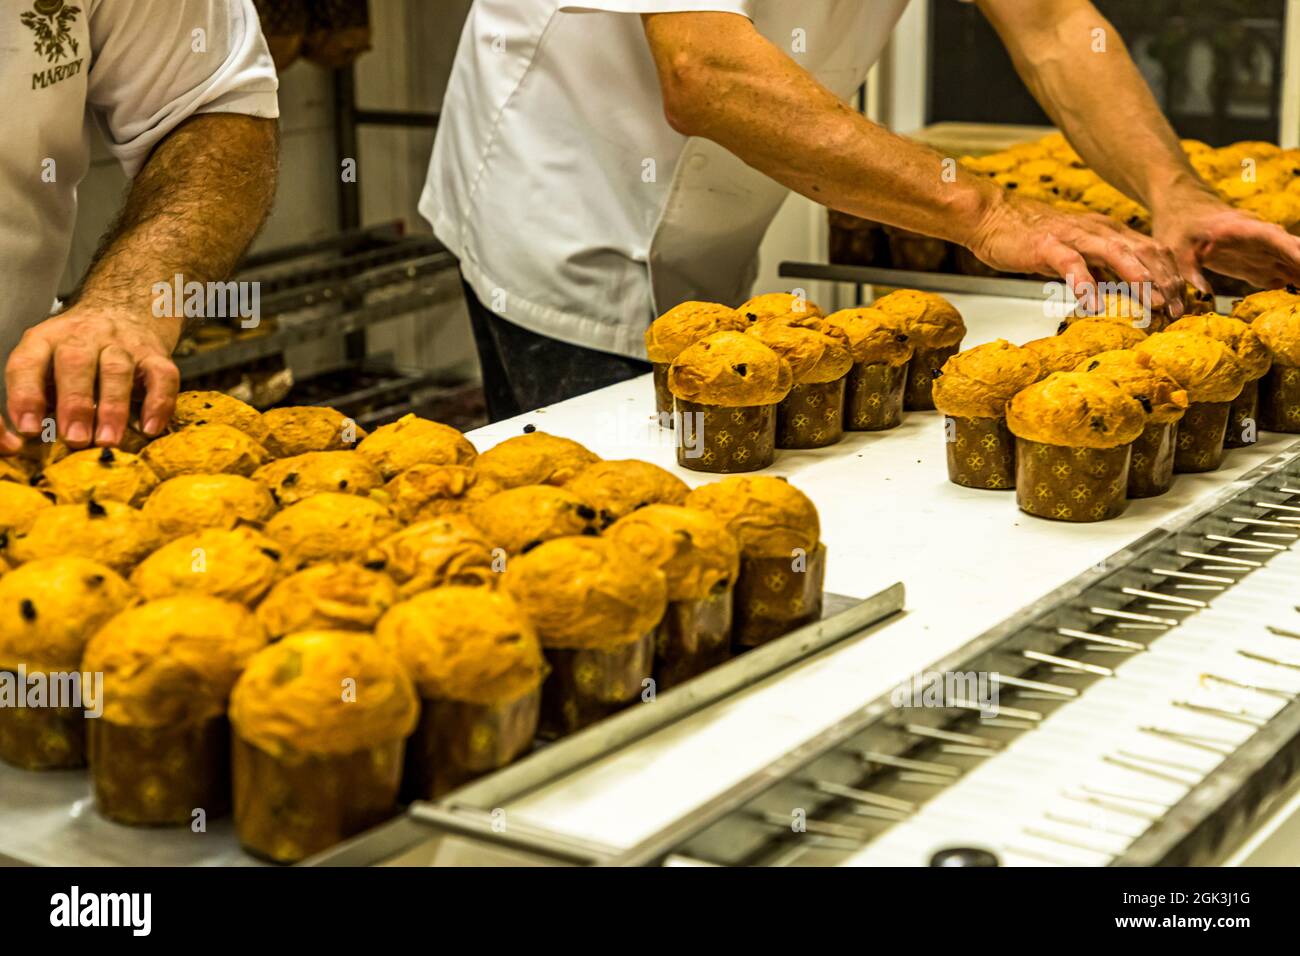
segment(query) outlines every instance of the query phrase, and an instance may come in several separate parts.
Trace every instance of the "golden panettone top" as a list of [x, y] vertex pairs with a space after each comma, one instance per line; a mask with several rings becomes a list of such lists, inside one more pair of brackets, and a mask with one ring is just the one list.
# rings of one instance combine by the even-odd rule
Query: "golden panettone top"
[[869, 364], [904, 365], [912, 358], [916, 345], [899, 316], [871, 307], [838, 310], [825, 318], [831, 333], [842, 339], [848, 347], [855, 363]]
[[362, 560], [371, 547], [398, 529], [399, 525], [387, 507], [368, 498], [336, 492], [323, 492], [285, 508], [268, 521], [264, 531], [283, 549], [284, 568], [293, 570], [322, 561]]
[[1122, 349], [1098, 353], [1083, 361], [1075, 370], [1104, 376], [1115, 382], [1118, 386], [1142, 405], [1150, 423], [1166, 424], [1180, 420], [1189, 404], [1187, 393], [1173, 377], [1156, 364], [1148, 354], [1128, 349]]
[[397, 531], [380, 541], [367, 557], [367, 565], [384, 570], [400, 584], [400, 592], [404, 595], [451, 584], [462, 585], [493, 586], [503, 563], [482, 531], [464, 515], [449, 514], [416, 523]]
[[1071, 371], [1082, 361], [1098, 350], [1085, 339], [1073, 339], [1063, 335], [1051, 335], [1025, 343], [1024, 348], [1032, 353], [1039, 362], [1041, 378], [1058, 371]]
[[1230, 317], [1250, 323], [1264, 313], [1275, 309], [1300, 307], [1300, 288], [1289, 284], [1284, 288], [1258, 292], [1247, 296], [1235, 302]]
[[83, 670], [103, 673], [103, 719], [121, 725], [142, 728], [162, 728], [197, 723], [224, 715], [232, 686], [247, 663], [267, 644], [267, 635], [252, 613], [243, 606], [208, 595], [189, 593], [136, 605], [118, 613], [92, 637], [85, 650]]
[[739, 545], [723, 521], [709, 512], [671, 504], [652, 504], [628, 514], [608, 529], [606, 537], [636, 554], [665, 573], [668, 601], [692, 601], [706, 598], [717, 589], [734, 583], [739, 567]]
[[600, 460], [598, 456], [577, 441], [535, 430], [505, 440], [484, 452], [475, 463], [475, 470], [480, 476], [491, 480], [504, 489], [537, 484], [563, 485], [589, 465]]
[[524, 552], [546, 540], [571, 535], [594, 534], [600, 529], [598, 511], [571, 490], [547, 485], [529, 485], [502, 491], [473, 506], [467, 515], [493, 549], [499, 548], [512, 555]]
[[159, 548], [137, 565], [131, 576], [131, 582], [145, 600], [151, 600], [184, 592], [197, 592], [252, 605], [268, 591], [279, 572], [280, 551], [275, 543], [264, 535], [248, 527], [238, 527], [231, 529], [209, 528], [179, 537]]
[[223, 424], [239, 429], [261, 445], [266, 441], [267, 428], [260, 413], [251, 405], [218, 391], [184, 391], [177, 395], [172, 421], [172, 431], [178, 431], [191, 425], [202, 424]]
[[815, 505], [807, 496], [784, 479], [766, 476], [734, 476], [694, 489], [687, 497], [685, 505], [711, 514], [723, 521], [740, 546], [742, 556], [750, 558], [789, 557], [796, 550], [809, 552], [815, 549], [820, 539], [819, 517]]
[[666, 609], [667, 595], [664, 573], [606, 537], [561, 537], [544, 543], [525, 554], [511, 559], [502, 580], [502, 588], [517, 601], [536, 628], [544, 647], [583, 649], [613, 649], [637, 641], [655, 628]]
[[84, 557], [59, 557], [32, 561], [0, 576], [0, 670], [15, 671], [21, 664], [30, 672], [79, 671], [85, 643], [109, 619], [137, 598], [129, 584], [107, 565]]
[[783, 358], [790, 365], [793, 385], [824, 383], [838, 380], [848, 373], [853, 364], [853, 358], [848, 349], [841, 341], [813, 329], [770, 321], [753, 323], [747, 333], [753, 335]]
[[1088, 318], [1071, 323], [1059, 333], [1059, 337], [1074, 345], [1087, 349], [1093, 354], [1120, 349], [1129, 349], [1146, 338], [1148, 333], [1132, 326], [1103, 319]]
[[422, 592], [388, 610], [375, 630], [375, 639], [402, 663], [423, 699], [459, 701], [489, 706], [506, 704], [538, 690], [547, 671], [536, 629], [511, 597], [496, 591], [482, 588], [450, 586]]
[[23, 531], [27, 530], [39, 512], [53, 506], [53, 493], [40, 491], [23, 483], [5, 480], [0, 482], [0, 533], [12, 530]]
[[276, 512], [276, 504], [268, 489], [261, 483], [239, 475], [209, 474], [180, 475], [161, 483], [144, 503], [142, 511], [164, 537], [170, 539], [206, 528], [232, 528], [241, 523], [262, 524]]
[[1141, 404], [1118, 385], [1104, 376], [1077, 372], [1058, 372], [1020, 391], [1008, 405], [1007, 424], [1010, 431], [1019, 438], [1044, 444], [1074, 448], [1108, 449], [1128, 444], [1141, 434], [1146, 424], [1146, 414]]
[[400, 600], [396, 582], [387, 573], [349, 562], [318, 564], [292, 574], [276, 583], [257, 607], [256, 614], [272, 641], [294, 632], [313, 630], [372, 630], [382, 615]]
[[322, 492], [332, 492], [364, 496], [383, 485], [383, 478], [379, 470], [369, 458], [347, 451], [310, 452], [272, 461], [254, 471], [252, 478], [266, 487], [278, 505], [286, 507]]
[[890, 293], [872, 302], [872, 307], [895, 316], [901, 321], [910, 341], [919, 349], [939, 349], [959, 345], [965, 336], [966, 328], [962, 317], [957, 309], [945, 298], [935, 293], [906, 289], [901, 289]]
[[651, 504], [681, 504], [690, 489], [679, 477], [656, 465], [638, 460], [616, 460], [594, 463], [564, 486], [597, 511], [598, 525], [602, 529], [631, 512]]
[[183, 474], [231, 473], [248, 476], [267, 461], [268, 455], [264, 447], [244, 432], [229, 425], [218, 423], [193, 424], [173, 433], [161, 436], [143, 449], [140, 455], [162, 481]]
[[1149, 333], [1155, 331], [1158, 324], [1156, 310], [1152, 309], [1149, 301], [1138, 299], [1118, 291], [1104, 292], [1101, 299], [1094, 308], [1088, 309], [1080, 302], [1074, 313], [1065, 320], [1070, 323], [1092, 319], [1118, 323]]
[[356, 451], [370, 459], [379, 469], [386, 480], [415, 464], [464, 465], [473, 463], [478, 452], [465, 436], [450, 426], [408, 414], [397, 421], [377, 428], [357, 445]]
[[1241, 320], [1211, 313], [1181, 318], [1168, 326], [1166, 332], [1190, 332], [1207, 336], [1216, 340], [1227, 346], [1241, 365], [1247, 382], [1255, 381], [1267, 373], [1273, 361], [1268, 348], [1249, 324]]
[[1252, 213], [1265, 221], [1278, 225], [1291, 232], [1300, 222], [1300, 196], [1286, 192], [1266, 192], [1255, 194], [1242, 200], [1236, 206], [1245, 211]]
[[15, 563], [68, 555], [86, 557], [101, 561], [124, 574], [162, 543], [162, 538], [156, 527], [138, 510], [122, 503], [89, 501], [84, 504], [54, 506], [39, 512], [26, 531], [9, 533], [7, 556]]
[[789, 315], [821, 315], [822, 311], [817, 305], [804, 297], [790, 293], [767, 293], [752, 297], [737, 308], [736, 312], [751, 322]]
[[230, 720], [239, 739], [289, 764], [316, 755], [345, 755], [403, 740], [415, 729], [420, 707], [413, 683], [398, 660], [370, 635], [356, 632], [319, 630], [292, 634], [262, 650], [248, 662], [231, 695]]
[[1254, 320], [1251, 327], [1268, 349], [1274, 361], [1279, 364], [1291, 367], [1300, 366], [1300, 310], [1284, 307], [1267, 311]]
[[159, 483], [158, 477], [145, 461], [136, 455], [106, 447], [87, 449], [75, 452], [44, 469], [38, 486], [53, 492], [60, 504], [81, 503], [92, 499], [98, 501], [117, 501], [139, 507]]
[[482, 474], [474, 467], [450, 465], [417, 465], [400, 473], [384, 486], [383, 495], [395, 515], [403, 522], [412, 522], [465, 511], [474, 504], [502, 490], [502, 486], [494, 479]]
[[276, 458], [285, 458], [312, 452], [352, 450], [368, 434], [354, 421], [335, 409], [322, 406], [292, 406], [271, 409], [261, 415], [266, 431], [265, 447], [270, 455]]
[[1245, 385], [1245, 371], [1227, 346], [1207, 336], [1191, 332], [1161, 332], [1152, 335], [1136, 347], [1138, 351], [1148, 353], [1154, 361], [1172, 375], [1187, 392], [1190, 403], [1234, 401]]
[[690, 301], [675, 306], [657, 318], [646, 330], [644, 343], [651, 363], [670, 364], [681, 351], [703, 338], [718, 331], [743, 331], [747, 322], [737, 310], [717, 303]]
[[749, 407], [775, 404], [785, 398], [793, 384], [792, 369], [783, 358], [757, 338], [746, 333], [720, 332], [706, 338], [685, 349], [673, 362], [668, 374], [669, 390], [679, 399], [699, 404], [724, 407]]
[[1037, 356], [1030, 350], [1000, 339], [965, 350], [948, 359], [933, 382], [933, 398], [936, 408], [946, 415], [964, 418], [999, 418], [1004, 415], [1006, 403], [1020, 390], [1041, 377], [1041, 365]]

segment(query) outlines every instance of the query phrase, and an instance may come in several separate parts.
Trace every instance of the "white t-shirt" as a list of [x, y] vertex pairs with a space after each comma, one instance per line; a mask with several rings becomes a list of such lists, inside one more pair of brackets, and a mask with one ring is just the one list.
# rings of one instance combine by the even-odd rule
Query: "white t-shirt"
[[716, 11], [748, 16], [759, 31], [841, 98], [851, 97], [879, 55], [908, 0], [476, 0], [464, 27], [419, 208], [443, 243], [459, 257], [466, 278], [485, 305], [518, 325], [564, 341], [625, 355], [644, 356], [643, 331], [656, 313], [691, 298], [737, 304], [747, 297], [757, 269], [757, 248], [788, 191], [709, 140], [683, 137], [664, 118], [660, 85], [638, 13]]
[[0, 231], [0, 368], [24, 330], [49, 315], [70, 247], [77, 209], [77, 188], [89, 168], [92, 124], [99, 126], [110, 151], [130, 176], [138, 172], [155, 145], [184, 120], [199, 113], [230, 112], [277, 118], [277, 77], [250, 0], [0, 0]]

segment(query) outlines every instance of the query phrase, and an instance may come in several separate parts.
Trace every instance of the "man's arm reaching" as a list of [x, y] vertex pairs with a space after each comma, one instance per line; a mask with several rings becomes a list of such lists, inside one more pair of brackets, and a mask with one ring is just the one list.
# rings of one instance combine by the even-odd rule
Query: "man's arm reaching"
[[[178, 372], [170, 357], [181, 333], [182, 317], [155, 317], [153, 287], [157, 282], [171, 284], [177, 274], [197, 283], [226, 279], [268, 215], [275, 191], [278, 148], [276, 121], [237, 114], [213, 113], [190, 118], [161, 141], [131, 185], [123, 211], [106, 236], [75, 297], [63, 312], [29, 329], [10, 356], [5, 370], [9, 418], [24, 436], [37, 436], [47, 411], [47, 391], [51, 378], [57, 397], [57, 433], [73, 446], [118, 444], [125, 432], [133, 389], [138, 382], [146, 390], [140, 419], [146, 434], [157, 435], [170, 419], [179, 383]], [[15, 451], [21, 440], [0, 427], [0, 451]]]

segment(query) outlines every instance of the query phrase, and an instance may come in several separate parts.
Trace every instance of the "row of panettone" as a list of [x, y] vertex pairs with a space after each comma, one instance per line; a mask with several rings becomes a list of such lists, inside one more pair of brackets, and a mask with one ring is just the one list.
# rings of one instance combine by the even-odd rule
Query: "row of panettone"
[[834, 445], [848, 431], [876, 431], [899, 426], [904, 410], [932, 409], [931, 380], [935, 370], [959, 349], [966, 330], [960, 313], [940, 295], [901, 289], [876, 300], [870, 308], [845, 309], [826, 316], [815, 303], [789, 293], [763, 294], [733, 309], [721, 304], [689, 301], [670, 309], [651, 324], [645, 336], [661, 423], [677, 429], [677, 459], [684, 468], [718, 473], [755, 471], [771, 465], [777, 449], [809, 449]]
[[955, 483], [974, 488], [1015, 490], [1020, 508], [1030, 514], [1065, 521], [1096, 521], [1118, 516], [1128, 499], [1159, 495], [1170, 489], [1175, 472], [1205, 472], [1219, 467], [1226, 450], [1254, 443], [1258, 431], [1300, 432], [1300, 294], [1292, 289], [1259, 293], [1238, 301], [1231, 317], [1210, 313], [1187, 315], [1156, 332], [1137, 304], [1112, 296], [1098, 314], [1063, 323], [1058, 334], [1017, 346], [1000, 339], [960, 353], [947, 360], [934, 384], [934, 404], [945, 416], [949, 478]]
[[328, 408], [286, 408], [263, 413], [219, 393], [183, 393], [172, 432], [131, 451], [37, 446], [3, 464], [0, 486], [0, 678], [52, 681], [59, 674], [103, 675], [89, 720], [81, 706], [0, 706], [0, 759], [30, 770], [79, 766], [88, 755], [98, 812], [129, 824], [177, 825], [233, 807], [238, 837], [250, 852], [277, 861], [298, 860], [389, 816], [400, 798], [433, 797], [528, 752], [535, 737], [566, 734], [819, 616], [825, 555], [813, 502], [780, 478], [733, 478], [691, 490], [673, 474], [641, 461], [604, 461], [575, 441], [529, 430], [481, 454], [451, 427], [411, 416], [367, 434]]

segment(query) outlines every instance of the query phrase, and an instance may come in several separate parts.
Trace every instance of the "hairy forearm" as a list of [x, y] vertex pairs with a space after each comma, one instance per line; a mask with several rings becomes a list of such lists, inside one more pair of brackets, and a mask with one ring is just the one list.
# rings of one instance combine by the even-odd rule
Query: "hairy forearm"
[[1187, 188], [1205, 188], [1187, 161], [1176, 136], [1161, 111], [1117, 31], [1088, 0], [976, 0], [1009, 51], [1018, 72], [1039, 103], [1087, 163], [1107, 181], [1150, 208], [1157, 208], [1171, 195]]
[[134, 180], [120, 216], [104, 239], [74, 298], [75, 304], [152, 316], [153, 286], [181, 274], [186, 282], [223, 280], [231, 273], [269, 213], [275, 190], [278, 150], [276, 122], [237, 114], [206, 114], [189, 119], [162, 141]]
[[969, 175], [937, 153], [874, 124], [838, 98], [752, 28], [742, 17], [725, 14], [665, 14], [645, 17], [646, 31], [659, 73], [667, 118], [679, 132], [712, 140], [778, 182], [824, 205], [867, 218], [965, 244], [999, 191], [992, 184]]

